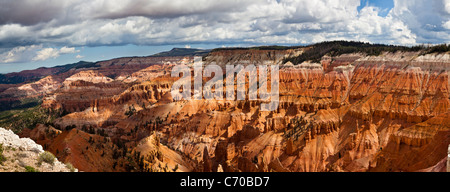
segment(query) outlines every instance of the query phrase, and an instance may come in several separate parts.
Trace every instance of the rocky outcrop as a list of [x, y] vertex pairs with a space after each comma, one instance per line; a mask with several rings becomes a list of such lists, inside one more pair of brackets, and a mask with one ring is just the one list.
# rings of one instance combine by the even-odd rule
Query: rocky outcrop
[[62, 81], [60, 77], [54, 76], [51, 75], [43, 78], [35, 82], [25, 84], [15, 87], [11, 87], [0, 93], [0, 97], [6, 97], [11, 98], [9, 97], [15, 98], [28, 97], [41, 96], [52, 92], [56, 90], [61, 87], [61, 83]]
[[28, 138], [19, 138], [19, 136], [15, 134], [10, 130], [6, 130], [2, 128], [0, 128], [0, 142], [3, 146], [8, 147], [16, 148], [16, 149], [28, 151], [34, 151], [39, 153], [44, 152], [42, 146], [41, 146], [37, 144], [32, 140]]
[[230, 65], [234, 65], [241, 64], [245, 66], [250, 64], [257, 65], [263, 64], [265, 65], [270, 64], [268, 65], [277, 64], [282, 64], [282, 60], [285, 58], [297, 56], [303, 52], [303, 48], [282, 50], [267, 50], [245, 49], [227, 49], [225, 48], [210, 52], [207, 56], [204, 62], [205, 65], [212, 64], [216, 64], [221, 66]]
[[67, 112], [76, 112], [83, 111], [90, 107], [94, 107], [98, 110], [102, 108], [103, 106], [111, 104], [111, 98], [121, 93], [126, 89], [122, 83], [118, 82], [114, 82], [106, 84], [104, 83], [94, 83], [81, 80], [73, 82], [61, 89], [59, 89], [43, 99], [43, 107], [47, 108], [58, 109], [63, 110]]
[[63, 84], [65, 87], [72, 86], [73, 86], [72, 83], [75, 82], [79, 81], [86, 82], [90, 82], [94, 84], [103, 83], [109, 83], [113, 81], [114, 80], [110, 78], [105, 76], [97, 71], [92, 70], [88, 70], [86, 71], [82, 71], [73, 75], [69, 77], [64, 80]]
[[150, 81], [154, 79], [155, 78], [163, 76], [171, 73], [170, 69], [176, 64], [179, 64], [184, 63], [188, 64], [191, 60], [185, 59], [187, 60], [182, 60], [171, 62], [166, 63], [162, 65], [152, 65], [146, 68], [136, 72], [128, 76], [120, 76], [115, 79], [128, 83], [135, 82], [141, 82]]
[[[189, 160], [186, 159], [186, 158], [162, 144], [161, 144], [158, 136], [154, 134], [150, 136], [141, 140], [137, 146], [134, 152], [138, 154], [139, 158], [142, 158], [143, 163], [142, 168], [144, 171], [157, 172], [175, 172], [180, 171], [185, 172], [194, 170]], [[212, 165], [207, 152], [207, 150], [205, 147], [203, 162], [204, 162], [203, 171], [208, 172], [212, 170]]]
[[274, 171], [277, 172], [291, 172], [291, 171], [283, 166], [278, 158], [276, 159], [269, 164], [269, 168]]
[[55, 127], [50, 126], [46, 126], [42, 124], [38, 124], [37, 126], [32, 129], [25, 128], [19, 135], [21, 137], [25, 138], [29, 138], [41, 145], [45, 148], [49, 146], [56, 137], [62, 133], [62, 131], [54, 128]]
[[447, 155], [448, 144], [450, 143], [450, 128], [448, 120], [449, 116], [449, 113], [443, 113], [426, 121], [398, 131], [392, 135], [387, 144], [380, 153], [375, 160], [376, 164], [371, 170], [376, 171], [390, 171], [394, 170], [401, 171], [416, 171], [435, 166], [439, 162]]
[[73, 129], [68, 131], [64, 131], [51, 141], [47, 150], [54, 154], [57, 158], [62, 160], [62, 161], [71, 163], [81, 171], [88, 172], [110, 172], [124, 170], [119, 164], [118, 159], [122, 151], [119, 147], [112, 142], [110, 138], [84, 132], [81, 130]]
[[32, 140], [28, 138], [20, 138], [10, 130], [6, 130], [0, 127], [0, 138], [1, 154], [6, 161], [0, 163], [0, 172], [13, 172], [18, 171], [23, 172], [27, 171], [54, 172], [69, 172], [78, 171], [73, 166], [67, 165], [55, 159], [53, 155], [48, 152], [44, 152], [43, 147], [37, 144]]
[[[64, 86], [45, 96], [43, 107], [63, 110], [69, 114], [54, 121], [56, 128], [62, 129], [75, 125], [75, 130], [64, 132], [51, 140], [53, 151], [62, 151], [64, 146], [71, 146], [71, 154], [60, 155], [66, 159], [79, 160], [80, 170], [104, 171], [120, 171], [126, 168], [106, 169], [116, 162], [120, 168], [125, 161], [111, 161], [113, 151], [99, 150], [102, 141], [114, 146], [107, 138], [124, 143], [129, 150], [120, 152], [133, 158], [138, 166], [143, 165], [140, 171], [441, 171], [447, 154], [444, 149], [448, 146], [448, 110], [450, 106], [450, 77], [447, 71], [448, 54], [419, 55], [417, 52], [383, 53], [379, 56], [368, 56], [361, 53], [344, 54], [339, 56], [324, 56], [320, 62], [307, 61], [294, 66], [291, 62], [280, 66], [280, 100], [278, 109], [270, 112], [262, 111], [259, 108], [262, 101], [187, 100], [173, 101], [170, 91], [172, 85], [178, 78], [172, 78], [169, 72], [175, 64], [192, 64], [192, 58], [123, 58], [101, 62], [98, 69], [73, 72], [69, 79], [65, 79]], [[285, 59], [301, 53], [303, 48], [286, 49], [286, 50], [218, 49], [203, 58], [206, 64], [281, 64]], [[91, 151], [94, 144], [85, 141], [94, 135], [98, 151], [106, 151], [102, 157], [100, 152]], [[83, 147], [79, 148], [70, 140], [80, 142]], [[37, 130], [29, 135], [40, 135]], [[93, 158], [102, 163], [94, 163]]]
[[447, 172], [450, 172], [450, 146], [449, 144], [448, 150], [447, 165]]
[[207, 147], [205, 147], [203, 153], [203, 172], [211, 172], [212, 170], [212, 161], [211, 161]]

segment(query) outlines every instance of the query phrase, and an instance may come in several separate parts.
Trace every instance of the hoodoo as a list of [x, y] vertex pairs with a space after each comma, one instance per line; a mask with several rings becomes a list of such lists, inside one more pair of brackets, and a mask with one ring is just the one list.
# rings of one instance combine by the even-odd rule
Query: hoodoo
[[[182, 56], [123, 58], [108, 60], [50, 75], [40, 80], [11, 87], [0, 93], [1, 101], [6, 104], [34, 99], [31, 107], [16, 108], [4, 113], [6, 118], [0, 119], [0, 125], [32, 139], [65, 163], [70, 163], [81, 171], [147, 171], [151, 172], [214, 171], [234, 172], [261, 171], [303, 172], [314, 171], [446, 171], [450, 162], [450, 110], [450, 61], [449, 52], [441, 52], [425, 47], [417, 48], [374, 45], [362, 43], [335, 41], [300, 47], [223, 48], [209, 51], [199, 59], [191, 55]], [[213, 65], [224, 73], [229, 65], [246, 67], [279, 66], [277, 81], [268, 72], [265, 81], [255, 78], [263, 74], [259, 70], [237, 81], [238, 77], [228, 80], [222, 72], [222, 80], [209, 83], [214, 77], [211, 72], [200, 77], [196, 85], [195, 78], [186, 80], [190, 85], [175, 87], [176, 91], [201, 87], [201, 91], [192, 91], [188, 96], [194, 99], [176, 99], [172, 92], [174, 86], [184, 79], [171, 73], [179, 66], [187, 66], [185, 74], [195, 75], [195, 62], [203, 61], [203, 67]], [[263, 93], [278, 86], [278, 105], [272, 110], [264, 110], [261, 106], [267, 102], [260, 99]], [[204, 94], [205, 87], [219, 88], [223, 85], [223, 99], [207, 99], [211, 95]], [[232, 86], [236, 98], [242, 90], [244, 98], [227, 100], [227, 85]], [[251, 94], [252, 78], [258, 79], [255, 92]], [[251, 99], [250, 95], [256, 93], [257, 99]], [[21, 94], [13, 94], [15, 90], [22, 90]]]

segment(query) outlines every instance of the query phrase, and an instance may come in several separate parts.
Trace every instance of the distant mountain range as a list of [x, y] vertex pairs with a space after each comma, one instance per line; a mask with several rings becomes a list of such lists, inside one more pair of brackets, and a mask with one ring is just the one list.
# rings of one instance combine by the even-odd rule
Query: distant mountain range
[[[405, 47], [342, 41], [333, 41], [298, 47], [270, 46], [205, 50], [176, 48], [166, 52], [144, 57], [124, 57], [94, 62], [84, 62], [7, 74], [5, 78], [23, 75], [14, 80], [20, 81], [47, 76], [35, 82], [16, 84], [0, 84], [0, 126], [12, 130], [20, 136], [32, 139], [62, 162], [68, 163], [83, 172], [294, 172], [391, 172], [444, 171], [447, 163], [447, 149], [450, 143], [450, 54], [448, 45]], [[265, 99], [234, 101], [204, 98], [178, 101], [172, 96], [172, 87], [179, 79], [171, 74], [175, 66], [194, 62], [193, 55], [205, 55], [202, 60], [205, 66], [213, 64], [226, 68], [227, 65], [279, 65], [277, 81], [270, 76], [271, 93], [274, 83], [278, 85], [278, 95], [275, 110], [269, 112], [261, 110], [261, 104], [266, 103]], [[9, 159], [3, 164], [21, 171], [24, 163], [13, 164]], [[4, 150], [5, 158], [13, 158], [16, 152]], [[265, 82], [260, 73], [257, 83]], [[269, 74], [277, 74], [271, 69]], [[214, 80], [202, 78], [209, 82]]]
[[173, 48], [172, 50], [164, 52], [158, 53], [151, 56], [156, 57], [162, 57], [179, 56], [204, 56], [208, 54], [211, 50], [198, 49], [188, 48]]
[[[409, 47], [378, 44], [372, 44], [360, 42], [346, 41], [329, 41], [306, 46], [270, 46], [225, 48], [207, 49], [209, 50], [190, 48], [174, 48], [169, 51], [162, 52], [145, 57], [163, 57], [186, 56], [205, 56], [212, 52], [226, 50], [284, 50], [303, 47], [311, 47], [304, 54], [284, 60], [285, 63], [289, 61], [296, 64], [309, 60], [316, 62], [323, 56], [327, 54], [336, 55], [347, 53], [361, 52], [370, 55], [378, 55], [382, 52], [411, 51], [421, 51], [424, 53], [441, 53], [450, 51], [450, 46], [445, 44], [430, 47], [420, 46]], [[94, 62], [80, 61], [80, 62], [47, 68], [48, 67], [42, 67], [37, 69], [5, 74], [0, 74], [0, 84], [18, 84], [36, 81], [46, 76], [56, 74], [67, 72], [71, 69], [86, 68], [96, 67], [98, 62]]]
[[[96, 67], [98, 62], [78, 61], [80, 62], [69, 64], [56, 66], [54, 67], [42, 67], [37, 69], [31, 70], [25, 70], [20, 72], [16, 72], [5, 74], [0, 74], [0, 84], [17, 84], [31, 82], [36, 81], [46, 76], [50, 75], [63, 73], [69, 71], [70, 69], [87, 68]], [[163, 52], [148, 56], [146, 57], [163, 57], [184, 56], [204, 56], [208, 54], [211, 50], [196, 49], [186, 48], [173, 48], [172, 50]]]

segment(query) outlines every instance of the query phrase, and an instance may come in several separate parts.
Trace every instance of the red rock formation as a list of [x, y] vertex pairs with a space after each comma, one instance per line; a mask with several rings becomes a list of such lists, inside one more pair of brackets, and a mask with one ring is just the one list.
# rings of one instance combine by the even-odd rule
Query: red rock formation
[[30, 138], [35, 141], [39, 144], [43, 146], [45, 151], [49, 146], [50, 146], [52, 142], [56, 137], [62, 133], [62, 131], [58, 130], [53, 127], [48, 127], [44, 125], [40, 124], [38, 124], [35, 128], [31, 130], [26, 128], [27, 129], [22, 130], [21, 134], [19, 136], [21, 137]]
[[207, 147], [205, 147], [203, 153], [203, 172], [211, 172], [212, 170], [212, 164]]
[[54, 139], [47, 150], [56, 155], [61, 161], [70, 163], [81, 171], [94, 172], [107, 172], [124, 170], [117, 165], [114, 165], [116, 161], [113, 157], [114, 151], [117, 147], [107, 138], [96, 135], [91, 135], [80, 130], [72, 129], [73, 130], [64, 132]]
[[[206, 100], [173, 101], [170, 92], [171, 85], [179, 78], [171, 78], [168, 73], [173, 65], [185, 62], [192, 62], [191, 58], [184, 60], [177, 58], [142, 59], [124, 58], [102, 62], [98, 70], [73, 73], [65, 82], [63, 86], [45, 97], [43, 106], [63, 109], [70, 113], [54, 122], [61, 128], [72, 125], [79, 129], [85, 126], [104, 133], [103, 137], [124, 142], [130, 151], [139, 152], [147, 163], [145, 170], [164, 171], [165, 162], [171, 170], [178, 164], [181, 171], [216, 171], [220, 166], [223, 171], [419, 171], [442, 170], [442, 163], [447, 154], [448, 138], [447, 122], [450, 104], [449, 75], [446, 71], [450, 62], [447, 54], [418, 56], [418, 53], [384, 53], [379, 56], [367, 56], [360, 54], [348, 54], [335, 57], [324, 57], [320, 64], [306, 62], [295, 66], [287, 64], [280, 67], [280, 102], [277, 110], [271, 112], [259, 111], [260, 101], [228, 101]], [[277, 51], [263, 50], [225, 50], [212, 52], [205, 59], [206, 64], [217, 63], [221, 65], [238, 63], [243, 64], [277, 64], [285, 58], [301, 53], [302, 49]], [[62, 136], [81, 140], [78, 135], [72, 132], [60, 134], [52, 144], [56, 150], [67, 144], [61, 141]], [[160, 139], [160, 145], [156, 145], [149, 140], [154, 132]], [[125, 62], [132, 70], [119, 72], [121, 66]], [[149, 158], [148, 154], [157, 154], [159, 150], [165, 157]], [[73, 153], [72, 159], [91, 157]], [[87, 160], [80, 161], [86, 163], [79, 166], [89, 168]], [[101, 158], [92, 153], [92, 158]], [[148, 62], [154, 64], [143, 67]]]
[[[139, 158], [142, 158], [143, 169], [147, 171], [165, 172], [169, 172], [184, 171], [182, 172], [191, 171], [193, 169], [190, 161], [181, 155], [165, 146], [166, 145], [161, 144], [158, 136], [154, 134], [146, 138], [142, 139], [136, 147], [133, 153], [138, 153]], [[207, 154], [204, 154], [204, 171], [209, 172], [211, 171], [211, 162]]]
[[22, 97], [30, 97], [41, 96], [45, 94], [48, 94], [60, 88], [62, 80], [59, 77], [55, 76], [48, 76], [44, 78], [43, 78], [38, 81], [31, 83], [24, 84], [16, 87], [15, 86], [7, 89], [4, 91], [0, 93], [0, 96], [5, 97], [21, 98]]

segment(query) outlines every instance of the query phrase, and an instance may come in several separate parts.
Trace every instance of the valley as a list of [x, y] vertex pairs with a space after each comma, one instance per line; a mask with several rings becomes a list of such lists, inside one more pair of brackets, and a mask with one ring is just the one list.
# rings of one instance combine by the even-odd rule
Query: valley
[[[30, 82], [25, 81], [15, 84], [1, 84], [0, 103], [19, 103], [1, 110], [0, 117], [0, 126], [12, 130], [20, 136], [30, 138], [57, 157], [62, 162], [71, 164], [80, 171], [93, 172], [299, 172], [374, 172], [427, 171], [439, 172], [446, 170], [447, 149], [450, 143], [450, 55], [448, 51], [438, 51], [422, 47], [394, 47], [337, 41], [305, 46], [289, 47], [223, 48], [210, 50], [206, 52], [190, 51], [184, 55], [179, 49], [157, 56], [121, 58], [81, 65], [53, 73], [42, 73], [43, 78]], [[230, 101], [226, 100], [187, 100], [175, 101], [171, 94], [171, 87], [179, 78], [170, 76], [173, 67], [179, 65], [193, 65], [195, 56], [201, 56], [204, 66], [214, 64], [221, 66], [225, 70], [225, 65], [279, 65], [279, 105], [275, 111], [260, 111], [261, 100]], [[210, 79], [204, 78], [203, 83]]]

